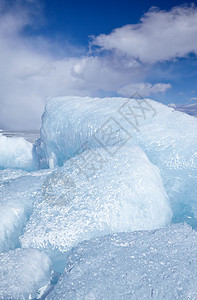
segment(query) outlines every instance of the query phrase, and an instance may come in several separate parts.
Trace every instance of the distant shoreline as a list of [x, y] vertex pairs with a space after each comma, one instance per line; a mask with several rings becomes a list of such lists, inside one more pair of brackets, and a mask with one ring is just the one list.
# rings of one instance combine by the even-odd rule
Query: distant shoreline
[[38, 130], [4, 130], [0, 129], [0, 134], [4, 135], [4, 136], [12, 138], [13, 137], [22, 137], [29, 142], [34, 143], [40, 136], [40, 131]]

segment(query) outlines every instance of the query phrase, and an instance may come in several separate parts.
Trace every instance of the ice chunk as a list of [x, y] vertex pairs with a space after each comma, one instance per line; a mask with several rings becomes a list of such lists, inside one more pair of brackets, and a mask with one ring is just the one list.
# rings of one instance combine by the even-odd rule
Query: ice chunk
[[[141, 100], [120, 98], [103, 98], [75, 97], [71, 97], [53, 98], [47, 103], [43, 117], [41, 132], [41, 140], [38, 151], [43, 150], [41, 156], [45, 156], [47, 165], [52, 160], [54, 165], [62, 165], [68, 158], [72, 157], [83, 144], [88, 141], [90, 146], [111, 146], [109, 141], [99, 141], [96, 132], [100, 130], [104, 131], [107, 136], [107, 127], [111, 126], [113, 130], [120, 124], [118, 134], [122, 134], [121, 128], [126, 130], [133, 136], [127, 143], [139, 143], [145, 146], [147, 151], [151, 151], [157, 154], [156, 159], [160, 159], [160, 156], [166, 156], [163, 162], [167, 166], [175, 167], [189, 165], [194, 166], [197, 158], [194, 152], [197, 143], [194, 139], [197, 135], [197, 119], [182, 113], [174, 110], [174, 109], [148, 99]], [[185, 153], [191, 146], [195, 146], [189, 152]], [[184, 159], [186, 154], [191, 156]], [[164, 154], [171, 154], [169, 158]], [[191, 160], [195, 157], [195, 162]], [[170, 150], [176, 150], [171, 153]]]
[[189, 223], [193, 226], [197, 226], [197, 203], [196, 199], [197, 187], [197, 119], [186, 114], [176, 111], [172, 108], [166, 106], [151, 100], [145, 99], [105, 98], [101, 99], [97, 98], [81, 97], [64, 97], [52, 99], [48, 102], [43, 117], [43, 121], [41, 131], [41, 138], [34, 148], [34, 152], [37, 158], [38, 162], [42, 167], [55, 166], [60, 166], [69, 158], [76, 155], [81, 148], [88, 142], [89, 147], [95, 148], [111, 146], [114, 144], [117, 148], [121, 145], [131, 146], [136, 145], [140, 146], [146, 154], [150, 161], [159, 167], [166, 191], [169, 196], [174, 215], [173, 222], [180, 222], [184, 221]]
[[171, 219], [172, 214], [162, 182], [158, 168], [150, 163], [143, 151], [137, 147], [131, 148], [123, 147], [112, 157], [110, 153], [114, 152], [114, 148], [101, 149], [92, 149], [85, 151], [74, 158], [66, 162], [63, 167], [56, 170], [48, 176], [43, 186], [39, 197], [38, 194], [34, 205], [35, 209], [26, 226], [24, 234], [21, 238], [22, 247], [31, 247], [49, 251], [57, 250], [64, 253], [79, 242], [93, 237], [115, 232], [126, 231], [141, 229], [151, 229], [160, 227], [169, 223]]
[[116, 299], [128, 300], [133, 299], [167, 299], [171, 300], [188, 299], [197, 299], [197, 287], [196, 283], [197, 271], [197, 261], [196, 257], [197, 247], [197, 233], [188, 226], [179, 224], [152, 231], [148, 231], [128, 233], [120, 233], [107, 236], [86, 241], [73, 248], [68, 257], [64, 274], [61, 276], [59, 281], [52, 292], [48, 295], [47, 300], [57, 299], [62, 300], [66, 299], [70, 300], [81, 299], [109, 300]]
[[[32, 211], [34, 198], [38, 190], [41, 186], [45, 177], [40, 174], [40, 172], [34, 174], [22, 176], [11, 180], [10, 176], [14, 177], [14, 171], [10, 174], [8, 171], [7, 175], [9, 179], [5, 180], [5, 172], [2, 173], [4, 180], [0, 181], [0, 240], [0, 252], [5, 251], [12, 249], [19, 245], [18, 237], [22, 232], [22, 230]], [[19, 170], [15, 170], [15, 176], [18, 176], [20, 172]]]
[[17, 300], [26, 299], [30, 299], [29, 296], [31, 294], [35, 296], [36, 291], [41, 287], [49, 282], [50, 278], [51, 270], [51, 264], [50, 260], [46, 254], [42, 253], [37, 250], [33, 249], [16, 249], [5, 253], [0, 253], [0, 299], [10, 299]]
[[18, 168], [28, 170], [34, 170], [35, 166], [33, 157], [32, 150], [33, 145], [22, 137], [18, 138], [11, 138], [4, 136], [0, 134], [0, 169], [11, 168]]
[[26, 171], [19, 169], [3, 169], [5, 170], [0, 170], [0, 184], [4, 182], [5, 181], [7, 181], [18, 178], [19, 177], [26, 175], [27, 173]]

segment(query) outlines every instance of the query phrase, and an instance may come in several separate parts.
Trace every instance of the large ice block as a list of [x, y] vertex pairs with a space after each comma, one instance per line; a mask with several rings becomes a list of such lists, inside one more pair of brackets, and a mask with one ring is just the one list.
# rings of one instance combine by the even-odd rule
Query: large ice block
[[87, 300], [91, 299], [98, 300], [134, 300], [138, 299], [151, 300], [153, 299], [158, 300], [166, 299], [170, 300], [191, 299], [197, 299], [197, 286], [196, 282], [197, 272], [197, 261], [196, 257], [197, 247], [197, 233], [188, 226], [179, 224], [152, 231], [147, 231], [128, 233], [119, 233], [95, 239], [81, 243], [77, 247], [72, 249], [67, 259], [65, 271], [52, 292], [48, 295], [47, 300], [51, 300], [55, 299], [62, 300], [66, 299], [71, 300]]
[[32, 151], [33, 147], [32, 143], [31, 143], [27, 141], [23, 138], [22, 137], [18, 138], [12, 138], [4, 136], [0, 134], [0, 169], [10, 168], [19, 169], [31, 170], [35, 170], [35, 164]]
[[137, 147], [123, 147], [117, 152], [115, 157], [111, 157], [110, 153], [114, 151], [114, 148], [102, 149], [92, 149], [85, 151], [74, 158], [67, 161], [62, 168], [57, 169], [50, 174], [46, 179], [41, 190], [37, 195], [34, 205], [34, 210], [20, 239], [23, 247], [31, 247], [49, 251], [56, 251], [65, 252], [75, 245], [79, 242], [94, 237], [116, 232], [158, 228], [170, 223], [172, 215], [168, 197], [163, 186], [160, 174], [159, 169], [150, 162], [147, 157], [141, 149]]
[[0, 252], [9, 250], [14, 248], [20, 246], [18, 238], [20, 234], [22, 234], [23, 229], [32, 212], [33, 208], [34, 199], [45, 178], [45, 171], [40, 171], [33, 173], [26, 174], [18, 170], [6, 171], [4, 170], [0, 172]]
[[[37, 250], [33, 249], [17, 249], [4, 253], [0, 253], [0, 299], [5, 300], [10, 300], [33, 299], [36, 295], [36, 291], [40, 288], [45, 285], [50, 281], [51, 269], [51, 264], [50, 260], [47, 255], [42, 253]], [[31, 299], [29, 297], [31, 293]]]
[[159, 167], [166, 191], [169, 196], [174, 215], [173, 222], [180, 222], [185, 221], [195, 227], [197, 226], [197, 203], [196, 199], [197, 187], [197, 119], [184, 113], [176, 111], [174, 109], [152, 100], [146, 99], [104, 98], [96, 98], [67, 96], [67, 97], [56, 98], [52, 99], [47, 103], [43, 117], [41, 132], [41, 138], [34, 147], [34, 152], [37, 159], [37, 164], [41, 167], [46, 167], [61, 166], [69, 158], [74, 156], [83, 148], [85, 144], [92, 148], [105, 147], [115, 145], [116, 148], [123, 145], [130, 146], [136, 145], [141, 147], [148, 157], [150, 161]]

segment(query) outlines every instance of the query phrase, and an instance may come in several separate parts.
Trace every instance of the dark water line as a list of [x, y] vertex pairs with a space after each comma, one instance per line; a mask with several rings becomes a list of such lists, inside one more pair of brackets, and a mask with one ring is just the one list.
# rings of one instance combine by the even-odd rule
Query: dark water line
[[40, 136], [40, 131], [38, 130], [19, 130], [21, 131], [13, 130], [2, 130], [1, 132], [0, 130], [0, 134], [4, 135], [5, 136], [10, 138], [17, 137], [22, 137], [28, 141], [29, 142], [34, 143], [36, 139], [37, 140]]

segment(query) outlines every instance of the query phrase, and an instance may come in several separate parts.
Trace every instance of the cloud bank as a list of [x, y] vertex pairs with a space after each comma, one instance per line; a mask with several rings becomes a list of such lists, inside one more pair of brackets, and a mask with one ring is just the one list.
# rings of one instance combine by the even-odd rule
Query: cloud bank
[[188, 114], [192, 116], [197, 117], [197, 103], [194, 103], [192, 104], [185, 105], [181, 104], [169, 104], [168, 106], [172, 107], [176, 110], [187, 113]]
[[[13, 6], [13, 1], [0, 1], [0, 66], [2, 71], [0, 75], [0, 102], [1, 106], [0, 115], [0, 129], [36, 129], [40, 127], [41, 116], [47, 97], [66, 95], [94, 96], [115, 95], [130, 96], [136, 91], [143, 96], [148, 96], [159, 92], [163, 93], [171, 87], [171, 83], [159, 82], [153, 84], [146, 81], [146, 76], [150, 66], [159, 60], [167, 60], [186, 55], [192, 51], [196, 53], [197, 43], [194, 34], [197, 27], [196, 8], [190, 7], [176, 8], [169, 12], [161, 11], [157, 9], [152, 10], [143, 17], [140, 24], [130, 25], [117, 29], [108, 35], [100, 35], [94, 38], [91, 44], [97, 47], [90, 52], [78, 50], [78, 46], [70, 45], [65, 42], [60, 45], [56, 42], [38, 35], [33, 38], [25, 32], [25, 29], [43, 25], [43, 13], [38, 1], [15, 1]], [[55, 50], [62, 47], [63, 55], [59, 56]], [[187, 42], [184, 47], [183, 42], [187, 35]], [[76, 53], [75, 57], [71, 53]], [[108, 52], [101, 53], [103, 50]]]
[[114, 50], [139, 60], [144, 63], [152, 64], [157, 62], [169, 60], [186, 56], [190, 53], [197, 53], [197, 9], [194, 5], [190, 7], [187, 6], [177, 7], [168, 12], [159, 10], [158, 8], [153, 8], [142, 17], [139, 24], [129, 25], [115, 29], [112, 33], [107, 35], [103, 34], [93, 38], [92, 44], [98, 46], [102, 49], [107, 50]]

